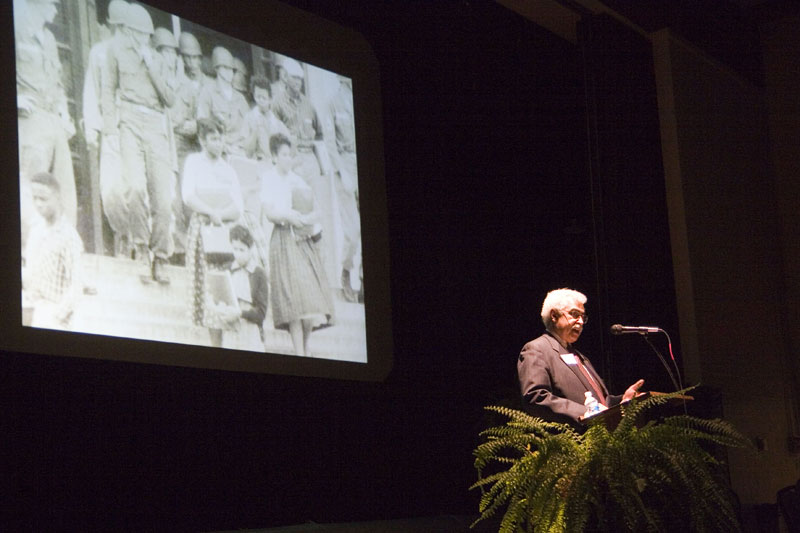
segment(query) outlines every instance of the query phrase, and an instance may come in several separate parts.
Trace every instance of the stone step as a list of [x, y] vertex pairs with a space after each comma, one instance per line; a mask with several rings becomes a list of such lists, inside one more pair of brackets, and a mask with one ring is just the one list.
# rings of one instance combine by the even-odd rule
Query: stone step
[[[84, 273], [90, 286], [96, 290], [96, 297], [104, 300], [130, 302], [138, 302], [162, 305], [175, 305], [180, 306], [189, 301], [192, 282], [192, 273], [184, 267], [167, 265], [164, 272], [170, 277], [170, 283], [165, 285], [155, 283], [147, 278], [143, 265], [124, 259], [86, 254], [89, 259], [84, 261]], [[337, 306], [337, 316], [340, 321], [347, 321], [353, 319], [363, 323], [363, 307], [359, 304], [352, 304], [338, 299], [346, 306]]]
[[[136, 324], [148, 322], [160, 323], [170, 327], [177, 327], [191, 323], [190, 303], [185, 294], [171, 294], [166, 290], [163, 295], [143, 295], [137, 292], [133, 298], [127, 291], [121, 289], [112, 295], [104, 296], [102, 292], [92, 296], [83, 296], [76, 311], [76, 321], [80, 316], [82, 324], [107, 324], [111, 322], [122, 322]], [[350, 334], [358, 334], [363, 327], [364, 321], [363, 305], [340, 302], [335, 302], [335, 331]], [[272, 322], [270, 315], [265, 322], [269, 326]]]
[[[192, 325], [189, 311], [189, 289], [191, 285], [191, 273], [184, 267], [168, 265], [165, 270], [171, 281], [168, 285], [141, 282], [141, 275], [147, 270], [144, 266], [129, 259], [85, 254], [83, 260], [84, 275], [88, 285], [95, 289], [96, 294], [83, 296], [76, 310], [74, 330], [94, 334], [193, 345], [211, 345], [207, 329]], [[363, 304], [355, 304], [336, 299], [336, 325], [312, 333], [308, 346], [314, 356], [331, 359], [366, 360], [366, 346], [363, 330], [365, 318]], [[265, 331], [265, 351], [270, 353], [293, 354], [293, 347], [288, 332], [271, 328], [272, 314], [268, 313]]]
[[[210, 346], [210, 337], [207, 329], [187, 323], [177, 324], [169, 324], [143, 321], [137, 322], [128, 322], [110, 318], [104, 321], [89, 321], [76, 317], [74, 330], [86, 333], [123, 338], [131, 338], [198, 346]], [[356, 334], [348, 335], [337, 326], [313, 332], [309, 341], [309, 349], [315, 357], [345, 360], [366, 360], [366, 342]], [[283, 330], [267, 329], [264, 333], [264, 352], [291, 355], [294, 351], [289, 333]]]

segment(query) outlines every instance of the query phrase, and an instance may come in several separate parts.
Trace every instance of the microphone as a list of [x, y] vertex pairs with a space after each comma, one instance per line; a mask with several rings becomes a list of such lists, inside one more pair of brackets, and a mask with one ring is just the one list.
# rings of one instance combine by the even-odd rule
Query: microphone
[[650, 333], [656, 333], [660, 331], [660, 328], [656, 327], [638, 326], [623, 326], [619, 324], [611, 325], [610, 331], [612, 334], [617, 335], [632, 333], [637, 333], [643, 335]]
[[[677, 391], [682, 389], [680, 374], [672, 349], [672, 344], [668, 333], [664, 330], [658, 327], [640, 326], [624, 326], [619, 324], [615, 324], [610, 327], [610, 332], [614, 335], [618, 335], [630, 333], [639, 333], [654, 351], [664, 366]], [[669, 350], [678, 378], [676, 381], [675, 377], [666, 361], [647, 336], [648, 333], [658, 333], [659, 331], [667, 337]]]

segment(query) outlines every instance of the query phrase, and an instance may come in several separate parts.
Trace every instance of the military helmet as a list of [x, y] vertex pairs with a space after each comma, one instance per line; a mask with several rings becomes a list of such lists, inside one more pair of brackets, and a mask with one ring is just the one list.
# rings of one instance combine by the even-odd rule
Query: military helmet
[[193, 34], [186, 32], [182, 32], [179, 37], [179, 50], [181, 54], [191, 56], [202, 56], [202, 50], [197, 39]]
[[166, 28], [160, 27], [155, 29], [153, 36], [153, 45], [157, 50], [161, 47], [166, 46], [176, 49], [179, 48], [172, 32]]
[[107, 22], [111, 25], [126, 24], [128, 16], [129, 4], [124, 0], [111, 0], [108, 6], [108, 17]]
[[144, 33], [153, 34], [154, 30], [152, 19], [148, 11], [142, 6], [138, 4], [130, 4], [128, 9], [126, 25], [130, 28]]
[[300, 77], [304, 77], [304, 72], [302, 66], [296, 60], [289, 58], [285, 58], [282, 62], [282, 67], [284, 68], [288, 75], [293, 76]]
[[235, 68], [233, 57], [229, 51], [225, 47], [218, 46], [213, 49], [211, 59], [212, 63], [212, 67], [215, 69], [220, 66], [224, 66], [233, 69]]

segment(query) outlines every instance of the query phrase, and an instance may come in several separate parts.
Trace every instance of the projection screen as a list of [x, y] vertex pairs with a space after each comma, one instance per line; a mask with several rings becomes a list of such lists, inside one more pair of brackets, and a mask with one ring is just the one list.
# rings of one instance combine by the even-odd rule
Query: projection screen
[[[18, 311], [4, 314], [9, 326], [8, 348], [24, 351], [228, 369], [365, 379], [382, 379], [391, 364], [391, 324], [388, 283], [388, 253], [377, 64], [364, 40], [350, 31], [278, 3], [267, 3], [256, 12], [271, 15], [240, 27], [213, 1], [186, 18], [175, 12], [187, 6], [108, 0], [13, 0], [19, 187], [18, 201], [19, 241], [15, 266], [21, 282], [8, 295]], [[297, 43], [298, 29], [321, 38]]]

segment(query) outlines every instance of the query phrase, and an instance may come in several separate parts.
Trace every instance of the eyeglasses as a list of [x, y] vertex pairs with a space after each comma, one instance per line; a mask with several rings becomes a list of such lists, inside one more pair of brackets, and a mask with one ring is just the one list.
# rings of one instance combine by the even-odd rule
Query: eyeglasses
[[570, 317], [576, 321], [582, 317], [584, 324], [588, 323], [588, 315], [585, 313], [577, 309], [573, 309], [568, 311], [562, 309], [562, 313]]

